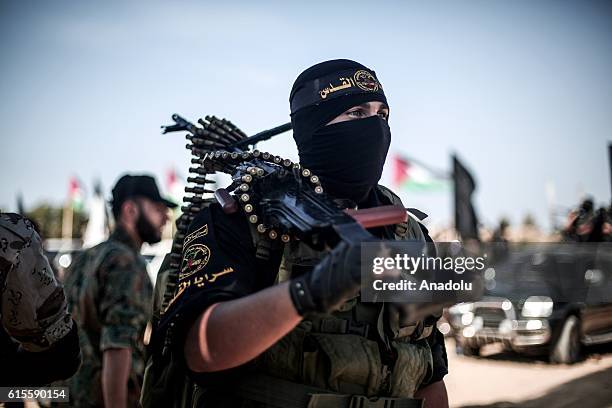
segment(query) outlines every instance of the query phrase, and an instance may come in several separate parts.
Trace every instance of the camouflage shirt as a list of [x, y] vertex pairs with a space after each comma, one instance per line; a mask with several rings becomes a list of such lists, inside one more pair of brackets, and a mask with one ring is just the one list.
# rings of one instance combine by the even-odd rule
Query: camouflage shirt
[[39, 386], [70, 377], [77, 369], [80, 363], [80, 351], [76, 326], [67, 311], [67, 304], [63, 288], [56, 279], [48, 260], [43, 253], [42, 242], [32, 223], [21, 215], [0, 212], [0, 386]]
[[61, 285], [57, 281], [47, 259], [44, 255], [41, 239], [29, 220], [17, 214], [0, 213], [0, 316], [3, 330], [20, 344], [25, 351], [40, 352], [47, 350], [70, 332], [73, 323], [67, 311], [65, 295]]
[[144, 348], [143, 337], [150, 315], [152, 296], [152, 285], [146, 271], [146, 262], [139, 253], [139, 249], [124, 230], [118, 228], [107, 241], [83, 252], [76, 260], [67, 273], [66, 286], [70, 310], [79, 326], [81, 347], [83, 354], [83, 365], [69, 383], [71, 397], [74, 406], [103, 406], [101, 381], [103, 352], [108, 349], [119, 348], [132, 348], [132, 363], [128, 387], [128, 406], [136, 406], [139, 396], [144, 368]]

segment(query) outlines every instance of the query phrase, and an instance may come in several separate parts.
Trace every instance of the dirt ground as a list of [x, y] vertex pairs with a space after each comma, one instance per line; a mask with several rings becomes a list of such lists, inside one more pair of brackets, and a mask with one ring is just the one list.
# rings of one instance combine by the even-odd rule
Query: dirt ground
[[612, 407], [612, 345], [592, 347], [587, 349], [584, 361], [570, 366], [549, 364], [544, 358], [527, 358], [503, 351], [496, 345], [487, 346], [483, 351], [483, 357], [474, 358], [455, 355], [454, 341], [447, 339], [447, 349], [449, 361], [449, 374], [444, 378], [448, 390], [451, 407], [474, 408], [568, 408], [572, 407], [587, 408], [597, 408]]

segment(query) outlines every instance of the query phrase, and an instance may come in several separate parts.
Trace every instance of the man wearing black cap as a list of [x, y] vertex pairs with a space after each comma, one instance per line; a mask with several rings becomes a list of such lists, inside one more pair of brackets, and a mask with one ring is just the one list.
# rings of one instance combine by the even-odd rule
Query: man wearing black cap
[[[258, 243], [251, 240], [245, 213], [226, 214], [214, 203], [201, 212], [191, 225], [185, 240], [179, 285], [184, 287], [165, 313], [159, 328], [171, 327], [177, 344], [185, 346], [178, 350], [201, 392], [191, 406], [212, 407], [228, 406], [317, 408], [338, 407], [422, 407], [424, 397], [427, 407], [448, 407], [443, 379], [447, 371], [446, 355], [443, 339], [435, 324], [441, 312], [423, 319], [412, 319], [391, 303], [363, 303], [359, 300], [360, 272], [360, 247], [342, 242], [330, 251], [314, 251], [301, 242], [287, 243], [282, 254], [264, 261], [256, 251]], [[292, 124], [301, 164], [319, 177], [324, 188], [343, 207], [364, 208], [401, 203], [396, 195], [378, 184], [390, 143], [389, 108], [381, 85], [373, 71], [353, 61], [335, 60], [318, 64], [305, 71], [297, 78], [290, 95]], [[408, 222], [370, 231], [383, 239], [430, 240], [426, 229], [410, 216]], [[205, 285], [189, 285], [186, 280], [209, 282]]]
[[112, 211], [115, 219], [116, 227], [108, 240], [82, 253], [67, 273], [66, 288], [70, 309], [80, 328], [80, 341], [83, 354], [83, 363], [77, 374], [69, 380], [71, 404], [78, 407], [135, 407], [139, 396], [144, 366], [144, 352], [143, 335], [149, 318], [152, 298], [152, 286], [146, 270], [146, 264], [139, 252], [143, 242], [152, 243], [160, 242], [162, 228], [168, 219], [168, 209], [176, 206], [161, 197], [154, 178], [144, 175], [123, 175], [113, 188]]

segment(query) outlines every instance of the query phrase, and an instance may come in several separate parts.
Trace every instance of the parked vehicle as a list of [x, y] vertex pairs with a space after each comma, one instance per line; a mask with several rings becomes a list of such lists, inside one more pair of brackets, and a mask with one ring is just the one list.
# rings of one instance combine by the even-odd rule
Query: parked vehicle
[[482, 346], [489, 343], [500, 342], [507, 348], [525, 354], [547, 354], [552, 363], [573, 363], [580, 359], [583, 346], [612, 341], [612, 247], [608, 244], [562, 244], [556, 245], [547, 244], [511, 252], [506, 259], [485, 273], [488, 288], [484, 298], [479, 302], [458, 304], [448, 309], [449, 323], [453, 328], [459, 347], [465, 355], [478, 355]]

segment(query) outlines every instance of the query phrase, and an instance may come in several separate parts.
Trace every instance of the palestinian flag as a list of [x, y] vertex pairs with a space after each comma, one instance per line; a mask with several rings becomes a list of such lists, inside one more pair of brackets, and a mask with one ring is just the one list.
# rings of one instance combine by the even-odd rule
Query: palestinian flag
[[166, 174], [166, 183], [167, 199], [175, 203], [181, 203], [185, 192], [185, 181], [183, 177], [177, 172], [174, 166], [167, 169]]
[[73, 209], [80, 210], [83, 208], [84, 202], [84, 194], [83, 189], [80, 182], [77, 177], [73, 176], [69, 179], [68, 198], [68, 202], [72, 207]]
[[394, 187], [414, 192], [443, 191], [448, 189], [450, 185], [448, 176], [440, 172], [436, 171], [421, 163], [413, 159], [395, 154], [393, 158], [393, 183]]

